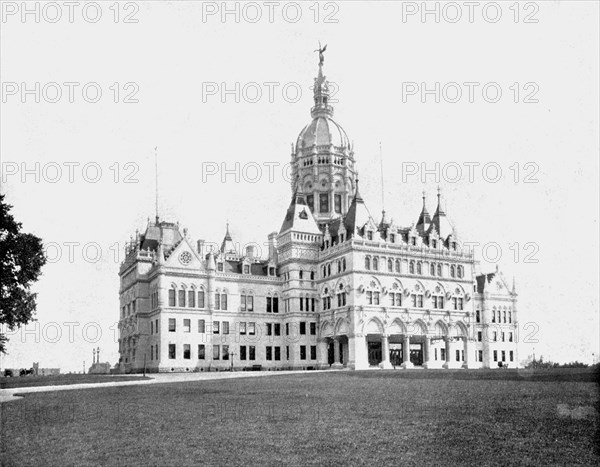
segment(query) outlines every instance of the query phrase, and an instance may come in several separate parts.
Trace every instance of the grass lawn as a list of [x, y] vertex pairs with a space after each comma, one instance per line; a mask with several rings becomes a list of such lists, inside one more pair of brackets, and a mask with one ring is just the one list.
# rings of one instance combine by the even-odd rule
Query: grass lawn
[[305, 464], [484, 465], [598, 465], [600, 458], [593, 450], [598, 438], [598, 396], [597, 375], [585, 370], [520, 372], [508, 370], [482, 371], [415, 370], [409, 371], [318, 372], [252, 378], [121, 387], [28, 394], [23, 400], [1, 404], [0, 465], [256, 465]]
[[124, 376], [102, 375], [78, 374], [63, 374], [65, 375], [46, 376], [0, 377], [0, 389], [18, 388], [23, 387], [65, 385], [89, 383], [100, 383], [116, 381], [127, 381], [144, 379], [143, 376], [130, 375]]

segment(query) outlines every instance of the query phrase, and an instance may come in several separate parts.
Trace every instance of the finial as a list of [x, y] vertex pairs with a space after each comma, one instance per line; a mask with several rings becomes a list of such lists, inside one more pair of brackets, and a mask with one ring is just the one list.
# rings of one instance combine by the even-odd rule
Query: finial
[[327, 43], [323, 48], [319, 40], [319, 48], [314, 51], [319, 53], [319, 65], [320, 69], [323, 65], [324, 63], [324, 57], [323, 53], [325, 52], [327, 48]]

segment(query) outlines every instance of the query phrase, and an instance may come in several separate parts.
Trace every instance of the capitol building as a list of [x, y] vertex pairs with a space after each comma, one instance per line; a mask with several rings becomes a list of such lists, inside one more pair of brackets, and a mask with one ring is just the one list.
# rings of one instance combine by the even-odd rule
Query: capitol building
[[425, 197], [418, 201], [412, 226], [399, 226], [384, 212], [374, 219], [360, 193], [353, 147], [344, 129], [333, 118], [335, 109], [329, 104], [330, 91], [320, 58], [310, 122], [300, 131], [292, 152], [292, 195], [287, 212], [281, 213], [280, 228], [268, 236], [268, 253], [260, 257], [251, 245], [239, 252], [227, 226], [220, 248], [211, 248], [202, 240], [193, 241], [179, 224], [155, 219], [127, 245], [125, 259], [120, 267], [119, 372], [170, 372], [260, 369], [346, 369], [473, 368], [517, 367], [517, 293], [500, 271], [481, 275], [472, 251], [465, 250], [442, 204], [440, 190], [432, 216], [427, 209]]

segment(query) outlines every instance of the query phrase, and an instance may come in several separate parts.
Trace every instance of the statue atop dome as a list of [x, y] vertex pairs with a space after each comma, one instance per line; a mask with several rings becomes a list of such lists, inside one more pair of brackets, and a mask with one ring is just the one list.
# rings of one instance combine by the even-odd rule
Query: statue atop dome
[[324, 63], [324, 57], [323, 53], [325, 52], [327, 48], [327, 43], [323, 48], [319, 40], [319, 48], [314, 51], [315, 52], [319, 52], [319, 67], [322, 67]]

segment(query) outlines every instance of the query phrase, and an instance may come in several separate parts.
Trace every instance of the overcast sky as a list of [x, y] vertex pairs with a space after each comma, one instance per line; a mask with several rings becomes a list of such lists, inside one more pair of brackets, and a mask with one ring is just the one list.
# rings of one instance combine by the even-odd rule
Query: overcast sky
[[[33, 14], [21, 17], [20, 2], [4, 2], [1, 29], [1, 121], [2, 191], [24, 229], [43, 238], [51, 257], [38, 284], [38, 324], [13, 335], [2, 363], [6, 367], [29, 367], [34, 360], [44, 367], [60, 367], [63, 372], [78, 371], [91, 363], [93, 347], [102, 347], [101, 361], [117, 362], [118, 270], [125, 241], [155, 215], [154, 147], [158, 146], [159, 216], [188, 228], [190, 238], [221, 242], [228, 219], [234, 241], [264, 243], [270, 231], [278, 231], [291, 196], [285, 165], [290, 161], [290, 145], [309, 121], [319, 39], [326, 47], [324, 72], [336, 88], [335, 118], [354, 143], [362, 194], [372, 215], [379, 221], [382, 205], [379, 141], [383, 149], [385, 210], [401, 225], [411, 225], [420, 213], [422, 189], [427, 191], [429, 212], [434, 213], [437, 184], [441, 187], [446, 209], [462, 240], [489, 244], [486, 263], [481, 246], [474, 248], [484, 271], [493, 271], [497, 264], [510, 283], [517, 277], [520, 359], [533, 351], [555, 361], [590, 360], [598, 351], [598, 123], [598, 2], [523, 2], [517, 10], [502, 2], [500, 11], [484, 2], [472, 12], [460, 1], [457, 8], [439, 4], [440, 18], [420, 15], [421, 2], [347, 2], [280, 4], [272, 7], [272, 23], [268, 4], [228, 4], [241, 12], [221, 17], [220, 2], [121, 2], [118, 11], [102, 1], [99, 9], [76, 7], [70, 23], [67, 5], [59, 11], [41, 7], [39, 23]], [[223, 167], [234, 172], [238, 162], [240, 179], [233, 172], [221, 178]], [[502, 251], [496, 263], [496, 244]]]

